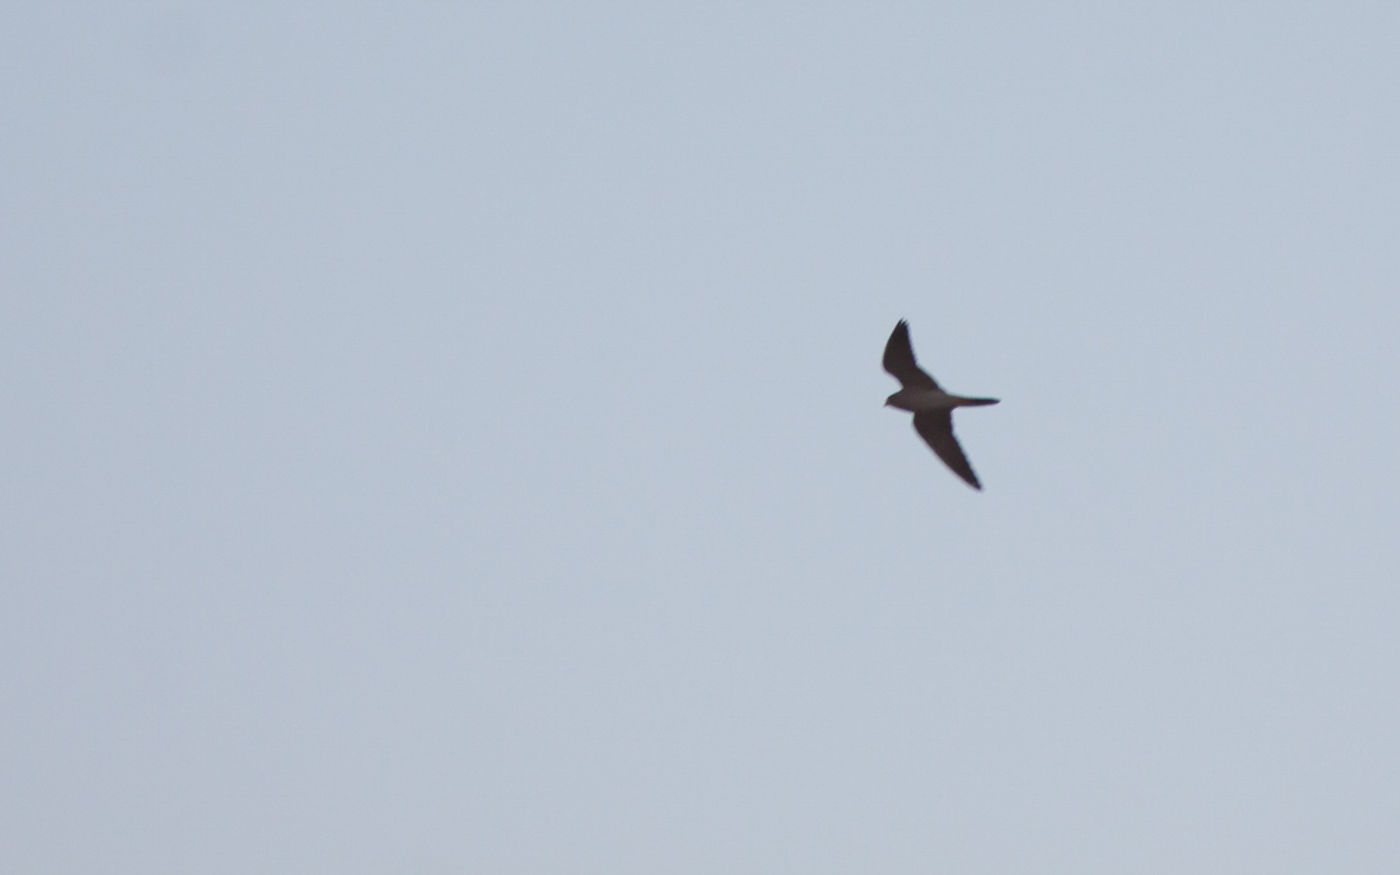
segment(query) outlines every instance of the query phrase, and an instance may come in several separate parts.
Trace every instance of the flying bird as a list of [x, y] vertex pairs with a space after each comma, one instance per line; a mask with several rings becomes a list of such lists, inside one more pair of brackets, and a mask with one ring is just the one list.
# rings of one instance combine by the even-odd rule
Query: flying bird
[[888, 397], [885, 404], [913, 413], [914, 428], [948, 467], [971, 486], [979, 491], [982, 487], [953, 433], [951, 413], [955, 407], [992, 405], [999, 403], [999, 399], [966, 397], [949, 394], [939, 387], [935, 380], [917, 365], [910, 341], [907, 322], [900, 319], [889, 338], [883, 355], [883, 368], [901, 382], [901, 389]]

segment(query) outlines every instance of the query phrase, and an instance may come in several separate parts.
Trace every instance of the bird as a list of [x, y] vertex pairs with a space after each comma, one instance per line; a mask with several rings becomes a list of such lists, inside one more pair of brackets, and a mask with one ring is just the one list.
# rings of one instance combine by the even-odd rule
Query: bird
[[931, 376], [918, 366], [911, 345], [907, 320], [900, 320], [889, 337], [883, 354], [883, 368], [901, 382], [901, 389], [887, 397], [885, 405], [914, 413], [913, 426], [938, 457], [956, 474], [974, 489], [981, 490], [982, 486], [953, 433], [951, 414], [955, 407], [995, 405], [1001, 399], [957, 396], [944, 391]]

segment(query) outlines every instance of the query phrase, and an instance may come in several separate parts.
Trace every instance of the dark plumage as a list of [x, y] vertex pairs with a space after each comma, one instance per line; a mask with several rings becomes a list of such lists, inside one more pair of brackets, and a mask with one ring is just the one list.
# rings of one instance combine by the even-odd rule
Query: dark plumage
[[957, 396], [943, 391], [934, 379], [917, 365], [910, 340], [907, 322], [901, 319], [890, 335], [883, 356], [883, 368], [901, 382], [901, 390], [889, 396], [885, 404], [912, 412], [915, 429], [940, 459], [955, 473], [972, 487], [981, 490], [981, 484], [953, 433], [951, 413], [954, 408], [964, 406], [984, 406], [998, 403], [998, 399]]

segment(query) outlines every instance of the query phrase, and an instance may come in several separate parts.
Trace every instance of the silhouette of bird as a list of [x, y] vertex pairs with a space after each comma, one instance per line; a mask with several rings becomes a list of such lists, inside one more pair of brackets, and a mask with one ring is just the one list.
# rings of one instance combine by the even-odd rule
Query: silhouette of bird
[[955, 407], [992, 405], [999, 403], [999, 399], [957, 396], [944, 391], [933, 378], [918, 366], [912, 349], [907, 321], [900, 320], [889, 337], [883, 356], [883, 368], [901, 382], [901, 389], [888, 397], [884, 405], [912, 412], [914, 428], [943, 462], [956, 474], [975, 489], [981, 490], [981, 484], [953, 433], [951, 414]]

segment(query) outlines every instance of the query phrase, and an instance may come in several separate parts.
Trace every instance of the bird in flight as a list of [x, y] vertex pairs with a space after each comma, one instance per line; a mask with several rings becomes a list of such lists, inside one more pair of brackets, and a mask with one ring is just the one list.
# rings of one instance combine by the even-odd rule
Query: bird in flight
[[948, 467], [972, 487], [979, 490], [983, 488], [953, 433], [951, 413], [955, 407], [999, 404], [999, 399], [966, 397], [949, 394], [939, 387], [935, 380], [917, 365], [910, 341], [907, 322], [901, 319], [895, 327], [887, 343], [883, 358], [883, 368], [901, 382], [901, 389], [888, 397], [885, 404], [913, 413], [914, 428]]

